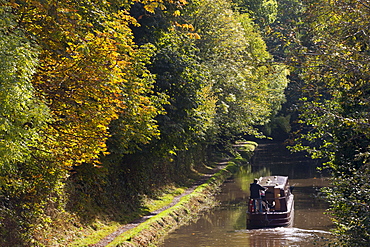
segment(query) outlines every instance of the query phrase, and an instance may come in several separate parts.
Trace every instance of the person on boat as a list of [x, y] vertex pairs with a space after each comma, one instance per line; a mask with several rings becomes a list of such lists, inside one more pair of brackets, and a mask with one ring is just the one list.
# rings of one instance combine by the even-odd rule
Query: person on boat
[[255, 213], [256, 211], [256, 201], [258, 201], [258, 206], [259, 212], [262, 212], [262, 204], [261, 191], [264, 191], [268, 188], [262, 187], [262, 186], [258, 184], [258, 179], [254, 179], [254, 182], [250, 184], [250, 197], [253, 201], [253, 206]]

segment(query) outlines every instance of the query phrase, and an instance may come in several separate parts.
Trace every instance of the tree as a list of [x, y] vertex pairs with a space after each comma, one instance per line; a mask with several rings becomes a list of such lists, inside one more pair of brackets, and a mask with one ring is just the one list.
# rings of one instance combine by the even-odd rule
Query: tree
[[[45, 100], [51, 111], [54, 121], [48, 125], [48, 146], [52, 151], [59, 162], [67, 166], [77, 165], [83, 163], [99, 163], [99, 156], [107, 152], [106, 141], [110, 134], [108, 129], [111, 122], [119, 118], [127, 123], [121, 123], [122, 130], [128, 133], [137, 133], [124, 138], [128, 141], [122, 145], [126, 147], [131, 140], [138, 142], [146, 142], [151, 135], [157, 135], [156, 123], [152, 120], [159, 108], [154, 95], [149, 96], [153, 81], [145, 69], [147, 58], [151, 53], [149, 48], [138, 49], [133, 43], [131, 32], [128, 26], [136, 21], [125, 12], [119, 10], [120, 6], [106, 3], [94, 4], [87, 0], [76, 4], [72, 1], [42, 3], [38, 1], [31, 1], [27, 4], [17, 6], [18, 15], [22, 17], [20, 24], [26, 29], [30, 37], [35, 38], [40, 45], [40, 65], [33, 79], [33, 83]], [[143, 122], [148, 126], [143, 129]], [[133, 122], [132, 117], [138, 119]], [[106, 15], [107, 10], [110, 14]]]
[[260, 29], [275, 22], [276, 19], [278, 14], [278, 1], [274, 0], [233, 0], [237, 5], [241, 12], [249, 13], [252, 18], [260, 25]]
[[7, 246], [21, 246], [29, 244], [32, 238], [32, 227], [41, 223], [38, 217], [42, 214], [43, 207], [54, 198], [53, 194], [58, 192], [60, 179], [64, 174], [59, 170], [57, 165], [51, 160], [52, 156], [45, 145], [45, 136], [47, 124], [51, 122], [51, 116], [50, 111], [41, 98], [37, 97], [36, 90], [31, 82], [34, 75], [37, 70], [40, 48], [34, 41], [29, 39], [26, 33], [18, 24], [19, 19], [14, 13], [11, 5], [4, 1], [0, 1], [0, 65], [2, 69], [0, 73], [0, 166], [0, 222], [0, 245]]
[[[42, 237], [42, 229], [48, 226], [48, 219], [47, 211], [53, 211], [64, 203], [62, 189], [65, 181], [68, 177], [67, 170], [85, 164], [99, 165], [101, 156], [108, 154], [106, 142], [114, 132], [109, 130], [115, 120], [114, 129], [122, 134], [119, 153], [131, 152], [136, 143], [146, 143], [154, 136], [159, 135], [154, 117], [161, 111], [162, 97], [152, 92], [154, 78], [145, 67], [153, 51], [151, 46], [136, 47], [129, 25], [135, 25], [135, 20], [129, 16], [126, 10], [132, 5], [131, 1], [48, 1], [29, 0], [25, 1], [1, 1], [0, 41], [2, 49], [0, 53], [1, 73], [0, 98], [0, 150], [1, 222], [0, 229], [2, 245], [17, 246], [27, 245], [32, 241], [41, 242], [48, 245]], [[160, 5], [167, 1], [156, 1]], [[150, 5], [155, 1], [146, 1]]]
[[174, 27], [174, 30], [161, 33], [156, 45], [158, 49], [151, 67], [152, 73], [156, 74], [156, 84], [155, 89], [157, 92], [166, 93], [169, 97], [169, 104], [165, 106], [166, 114], [159, 117], [158, 119], [163, 140], [173, 146], [178, 150], [184, 150], [191, 146], [204, 140], [208, 129], [212, 123], [215, 113], [215, 102], [212, 104], [212, 94], [209, 90], [209, 79], [206, 71], [199, 61], [199, 57], [196, 56], [197, 50], [194, 43], [194, 39], [188, 35], [188, 30], [182, 30], [182, 27]]
[[227, 1], [212, 1], [212, 3], [205, 1], [194, 1], [189, 10], [183, 18], [194, 27], [195, 31], [202, 38], [197, 41], [197, 45], [202, 63], [210, 72], [211, 78], [214, 82], [213, 89], [218, 100], [217, 116], [216, 120], [219, 131], [219, 137], [227, 138], [244, 133], [258, 135], [254, 126], [268, 122], [274, 108], [279, 106], [284, 101], [282, 93], [287, 83], [286, 77], [287, 72], [281, 65], [272, 66], [270, 62], [272, 58], [266, 50], [266, 46], [257, 28], [246, 14], [240, 14], [232, 11], [232, 5]]
[[332, 215], [337, 227], [335, 233], [338, 238], [336, 244], [343, 246], [360, 246], [369, 241], [369, 216], [368, 212], [369, 200], [362, 192], [369, 190], [368, 166], [369, 138], [370, 130], [368, 122], [369, 103], [368, 99], [369, 89], [369, 56], [367, 50], [369, 49], [368, 36], [366, 30], [369, 23], [369, 7], [365, 1], [315, 1], [308, 5], [305, 21], [310, 29], [311, 38], [310, 45], [306, 47], [305, 56], [306, 61], [302, 64], [306, 85], [304, 89], [306, 97], [302, 98], [302, 122], [307, 126], [306, 131], [301, 133], [301, 143], [298, 147], [303, 148], [302, 144], [307, 140], [313, 144], [305, 148], [315, 157], [327, 160], [327, 167], [331, 169], [333, 178], [333, 188], [327, 190]]

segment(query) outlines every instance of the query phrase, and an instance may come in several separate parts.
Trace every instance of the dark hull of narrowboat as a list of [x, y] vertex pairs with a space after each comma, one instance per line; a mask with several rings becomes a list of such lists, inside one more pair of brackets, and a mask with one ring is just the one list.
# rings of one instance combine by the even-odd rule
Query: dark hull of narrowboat
[[247, 226], [248, 229], [266, 228], [281, 227], [291, 226], [293, 224], [294, 214], [294, 201], [292, 200], [289, 211], [281, 212], [258, 212], [248, 213]]

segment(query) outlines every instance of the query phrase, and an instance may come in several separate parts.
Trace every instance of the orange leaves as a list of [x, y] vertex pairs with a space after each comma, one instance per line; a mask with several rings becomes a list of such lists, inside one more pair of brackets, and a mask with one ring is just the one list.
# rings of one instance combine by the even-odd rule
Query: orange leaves
[[180, 24], [177, 22], [175, 22], [174, 25], [183, 29], [184, 30], [193, 31], [191, 32], [195, 31], [195, 30], [192, 24]]
[[187, 35], [192, 39], [201, 39], [201, 36], [199, 34], [195, 33], [188, 33]]
[[185, 31], [188, 31], [187, 35], [192, 39], [201, 39], [201, 37], [197, 32], [196, 34], [195, 29], [192, 24], [186, 24], [188, 23], [182, 24], [177, 23], [179, 22], [174, 22], [174, 26], [179, 28]]

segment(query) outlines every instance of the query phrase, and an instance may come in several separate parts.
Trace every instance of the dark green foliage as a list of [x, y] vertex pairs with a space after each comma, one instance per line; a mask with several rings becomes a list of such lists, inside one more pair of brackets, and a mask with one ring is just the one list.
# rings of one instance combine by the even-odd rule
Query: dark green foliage
[[[301, 61], [301, 77], [304, 81], [301, 111], [301, 122], [303, 127], [300, 132], [300, 144], [295, 148], [308, 150], [314, 158], [326, 159], [327, 166], [332, 172], [332, 189], [328, 189], [327, 194], [331, 209], [330, 211], [336, 224], [335, 231], [337, 238], [334, 244], [341, 246], [361, 246], [370, 241], [369, 234], [369, 217], [368, 213], [369, 201], [367, 194], [369, 187], [369, 173], [368, 164], [370, 137], [370, 126], [368, 122], [369, 104], [369, 57], [367, 51], [369, 47], [367, 35], [363, 32], [369, 26], [369, 9], [363, 2], [351, 1], [337, 1], [333, 2], [324, 0], [308, 3], [304, 21], [307, 32], [301, 51], [305, 51]], [[312, 143], [305, 147], [301, 146], [308, 143]]]
[[259, 24], [261, 28], [270, 24], [274, 22], [279, 12], [278, 9], [278, 2], [280, 1], [272, 0], [233, 0], [237, 5], [242, 12], [246, 12], [250, 14], [253, 19]]
[[334, 222], [336, 225], [334, 232], [338, 238], [334, 241], [334, 245], [339, 246], [362, 246], [369, 241], [369, 227], [370, 222], [369, 205], [370, 200], [369, 195], [370, 186], [369, 183], [369, 167], [366, 166], [359, 169], [353, 174], [349, 176], [336, 176], [332, 183], [333, 187], [325, 191], [328, 195], [328, 199], [331, 205], [331, 209], [333, 210]]
[[204, 127], [202, 118], [199, 114], [199, 106], [202, 102], [200, 91], [207, 81], [204, 70], [200, 64], [195, 54], [197, 50], [194, 46], [193, 41], [185, 33], [173, 31], [174, 32], [161, 33], [157, 45], [157, 53], [153, 58], [152, 66], [150, 66], [152, 73], [156, 74], [156, 82], [155, 90], [164, 93], [169, 96], [169, 104], [164, 106], [167, 114], [161, 116], [157, 119], [160, 126], [162, 136], [161, 140], [181, 150], [205, 137], [201, 134], [207, 130], [200, 130]]

